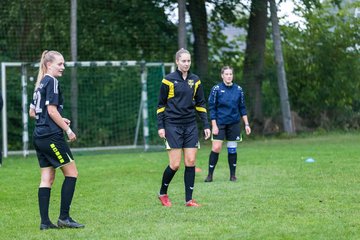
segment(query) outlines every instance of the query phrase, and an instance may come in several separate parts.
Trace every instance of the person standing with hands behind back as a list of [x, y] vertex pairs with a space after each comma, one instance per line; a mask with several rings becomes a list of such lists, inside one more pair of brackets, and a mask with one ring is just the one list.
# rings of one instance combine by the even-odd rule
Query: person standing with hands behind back
[[[58, 51], [43, 51], [41, 58], [40, 65], [32, 103], [30, 105], [29, 115], [36, 119], [35, 129], [33, 135], [33, 143], [36, 151], [41, 172], [41, 179], [38, 191], [38, 196], [40, 215], [41, 219], [40, 230], [59, 228], [83, 228], [84, 225], [76, 222], [69, 216], [71, 202], [74, 194], [78, 171], [71, 152], [68, 145], [65, 140], [63, 133], [66, 132], [69, 142], [76, 141], [76, 136], [69, 126], [71, 121], [61, 116], [63, 108], [63, 95], [57, 78], [62, 76], [65, 66], [64, 58]], [[56, 226], [50, 221], [48, 212], [49, 210], [50, 194], [52, 185], [55, 179], [55, 169], [60, 168], [65, 178], [62, 185], [61, 195], [60, 215]]]
[[228, 66], [224, 66], [221, 71], [222, 82], [214, 86], [211, 91], [208, 102], [212, 128], [212, 150], [209, 157], [209, 171], [205, 182], [212, 182], [214, 170], [219, 158], [219, 154], [222, 148], [222, 144], [225, 139], [227, 140], [228, 156], [228, 162], [230, 170], [230, 181], [236, 181], [237, 179], [235, 174], [236, 170], [237, 156], [237, 143], [242, 140], [241, 136], [240, 123], [241, 117], [245, 125], [245, 131], [248, 136], [251, 132], [246, 110], [244, 94], [242, 88], [233, 82], [233, 69]]
[[167, 194], [168, 187], [172, 179], [179, 168], [183, 152], [184, 156], [185, 170], [184, 174], [185, 194], [185, 206], [192, 207], [198, 207], [200, 206], [192, 197], [195, 179], [195, 175], [196, 153], [199, 146], [198, 137], [198, 130], [196, 120], [196, 111], [202, 120], [204, 129], [205, 139], [209, 138], [211, 133], [207, 117], [206, 104], [202, 86], [199, 77], [189, 71], [191, 64], [191, 55], [186, 49], [180, 49], [175, 56], [177, 66], [177, 70], [167, 75], [162, 81], [157, 109], [158, 127], [158, 135], [165, 140], [168, 152], [169, 160], [169, 164], [163, 173], [162, 182], [159, 194], [159, 199], [162, 205], [168, 207], [172, 205]]

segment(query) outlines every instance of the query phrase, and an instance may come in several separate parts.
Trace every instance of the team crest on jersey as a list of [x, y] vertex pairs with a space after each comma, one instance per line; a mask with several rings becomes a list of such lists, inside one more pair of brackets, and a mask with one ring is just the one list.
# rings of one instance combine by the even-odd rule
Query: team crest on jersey
[[189, 79], [188, 82], [189, 87], [192, 88], [194, 85], [194, 80]]

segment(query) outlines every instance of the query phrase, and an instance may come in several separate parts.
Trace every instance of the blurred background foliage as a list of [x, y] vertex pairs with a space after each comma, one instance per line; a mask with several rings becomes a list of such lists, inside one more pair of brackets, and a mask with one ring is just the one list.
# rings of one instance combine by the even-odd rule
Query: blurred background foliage
[[[296, 123], [296, 131], [310, 131], [318, 129], [330, 130], [335, 129], [349, 130], [360, 129], [360, 43], [360, 18], [354, 14], [360, 7], [357, 1], [328, 1], [304, 0], [295, 2], [293, 14], [301, 16], [302, 22], [293, 22], [280, 18], [282, 44], [291, 109]], [[94, 0], [90, 1], [78, 1], [77, 10], [77, 61], [130, 60], [152, 62], [174, 62], [174, 55], [178, 48], [178, 21], [175, 14], [178, 0]], [[253, 110], [250, 103], [254, 101], [244, 73], [250, 69], [244, 68], [244, 61], [247, 57], [247, 47], [254, 46], [246, 37], [251, 23], [249, 16], [254, 13], [251, 4], [263, 2], [267, 0], [254, 0], [250, 1], [232, 0], [213, 1], [209, 0], [190, 1], [186, 1], [187, 9], [206, 8], [207, 31], [196, 33], [206, 35], [206, 46], [199, 46], [194, 37], [194, 26], [205, 16], [187, 15], [187, 48], [194, 53], [192, 71], [199, 74], [205, 87], [206, 98], [212, 86], [220, 81], [220, 68], [225, 65], [233, 66], [235, 71], [235, 82], [243, 87], [247, 96], [247, 104], [251, 123]], [[29, 0], [2, 0], [0, 8], [0, 62], [38, 62], [42, 51], [46, 49], [55, 49], [62, 53], [67, 61], [71, 61], [70, 26], [71, 1]], [[266, 21], [266, 37], [264, 59], [264, 68], [261, 73], [260, 95], [262, 96], [262, 118], [254, 132], [261, 134], [282, 133], [280, 101], [270, 23]], [[8, 107], [9, 120], [13, 120], [9, 130], [21, 136], [19, 114], [12, 106]], [[14, 73], [12, 79], [7, 84], [8, 91], [15, 89], [20, 92], [19, 76]], [[127, 75], [120, 77], [123, 84], [130, 87], [141, 86], [135, 81], [131, 86], [132, 78]], [[86, 94], [96, 92], [99, 87], [89, 78]], [[107, 94], [116, 97], [118, 86], [111, 81], [106, 84], [115, 84], [107, 89]], [[207, 56], [205, 73], [199, 61], [203, 56]], [[158, 90], [154, 89], [150, 100], [156, 103]], [[12, 103], [21, 105], [21, 95], [16, 95]], [[200, 55], [198, 48], [206, 48], [207, 55]], [[278, 2], [278, 9], [282, 8], [282, 2]], [[98, 114], [95, 118], [107, 118]], [[103, 131], [110, 135], [111, 129]]]

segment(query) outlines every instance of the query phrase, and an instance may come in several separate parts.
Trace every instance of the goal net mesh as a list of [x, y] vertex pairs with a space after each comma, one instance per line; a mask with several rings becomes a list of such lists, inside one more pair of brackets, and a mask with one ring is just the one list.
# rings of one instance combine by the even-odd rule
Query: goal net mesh
[[[97, 148], [115, 146], [144, 146], [144, 140], [142, 108], [142, 91], [144, 87], [141, 80], [142, 68], [140, 63], [133, 66], [113, 66], [109, 65], [99, 66], [94, 61], [89, 66], [83, 66], [76, 64], [72, 66], [67, 66], [63, 75], [59, 80], [64, 97], [64, 107], [63, 116], [72, 120], [71, 97], [71, 68], [75, 66], [78, 86], [77, 113], [78, 117], [76, 133], [78, 138], [76, 142], [72, 143], [72, 148]], [[8, 151], [21, 151], [23, 147], [22, 96], [21, 78], [24, 74], [19, 67], [7, 67], [6, 72], [6, 85], [8, 132]], [[163, 144], [157, 135], [156, 108], [160, 84], [165, 72], [171, 70], [162, 64], [152, 64], [145, 67], [146, 73], [147, 105], [148, 114], [147, 121], [149, 135], [147, 139], [149, 146], [158, 146]], [[27, 100], [29, 104], [33, 94], [38, 68], [32, 65], [26, 65]], [[29, 119], [28, 129], [29, 135], [29, 150], [33, 150], [32, 139], [32, 134], [34, 127], [34, 120]]]

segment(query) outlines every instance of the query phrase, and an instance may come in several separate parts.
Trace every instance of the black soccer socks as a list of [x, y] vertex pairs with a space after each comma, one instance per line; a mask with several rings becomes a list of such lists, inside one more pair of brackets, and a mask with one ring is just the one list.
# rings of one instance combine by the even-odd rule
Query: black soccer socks
[[208, 175], [211, 175], [212, 176], [219, 158], [219, 153], [218, 153], [211, 151], [209, 158], [209, 162]]
[[42, 187], [38, 189], [38, 196], [39, 208], [41, 220], [41, 224], [46, 224], [50, 223], [49, 214], [48, 215], [49, 209], [49, 205], [51, 190], [51, 188], [43, 187]]
[[229, 152], [228, 157], [228, 161], [230, 172], [230, 176], [235, 176], [236, 169], [237, 157], [237, 153], [232, 153], [230, 154]]
[[185, 191], [185, 195], [186, 202], [192, 200], [192, 195], [194, 187], [195, 177], [195, 166], [190, 167], [186, 166], [185, 169], [184, 175]]
[[162, 182], [159, 195], [167, 194], [168, 187], [176, 172], [176, 170], [172, 170], [169, 165], [164, 171], [163, 175]]
[[59, 219], [61, 219], [63, 220], [69, 217], [70, 206], [72, 201], [75, 189], [76, 182], [77, 178], [75, 177], [65, 177], [62, 187], [61, 193], [61, 197], [60, 214]]

